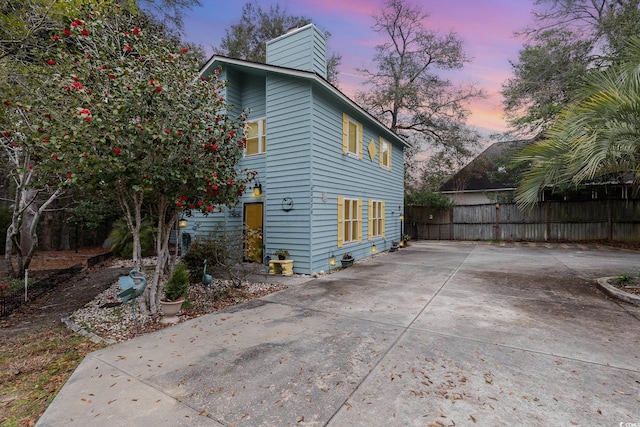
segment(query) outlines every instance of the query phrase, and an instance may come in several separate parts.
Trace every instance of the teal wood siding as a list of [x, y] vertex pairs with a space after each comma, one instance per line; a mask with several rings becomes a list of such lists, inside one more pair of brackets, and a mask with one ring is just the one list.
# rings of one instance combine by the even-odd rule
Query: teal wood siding
[[227, 81], [229, 84], [224, 90], [225, 92], [221, 95], [225, 98], [229, 105], [230, 109], [229, 113], [233, 115], [237, 115], [241, 113], [242, 94], [241, 76], [232, 70], [223, 69], [220, 74], [220, 78]]
[[[402, 146], [392, 145], [392, 169], [388, 170], [379, 166], [379, 133], [374, 132], [374, 127], [354, 111], [339, 107], [323, 96], [316, 92], [313, 107], [314, 119], [312, 128], [313, 136], [313, 197], [312, 246], [313, 271], [328, 270], [328, 257], [332, 251], [339, 260], [344, 252], [349, 252], [357, 259], [370, 255], [371, 245], [375, 243], [379, 252], [390, 247], [392, 240], [399, 240], [400, 234], [399, 208], [403, 206], [403, 185], [404, 176]], [[337, 247], [337, 197], [362, 199], [362, 243], [345, 244], [341, 249]], [[360, 160], [342, 153], [342, 115], [343, 111], [364, 125], [363, 134], [363, 156]], [[371, 241], [367, 239], [368, 231], [368, 199], [381, 200], [385, 202], [385, 237], [374, 237]], [[371, 160], [367, 148], [373, 138], [377, 153]]]
[[247, 111], [249, 115], [249, 120], [257, 118], [264, 117], [266, 113], [265, 79], [264, 77], [255, 77], [245, 76], [243, 80], [241, 99], [241, 107]]
[[[266, 176], [268, 180], [268, 191], [265, 191], [265, 253], [273, 258], [275, 250], [286, 249], [294, 261], [294, 272], [307, 274], [310, 270], [310, 203], [309, 192], [311, 185], [310, 156], [311, 116], [311, 91], [309, 83], [270, 75], [267, 79], [267, 131]], [[294, 204], [293, 209], [286, 213], [282, 208], [282, 200], [286, 197], [292, 198]]]
[[268, 42], [266, 46], [266, 61], [268, 64], [281, 66], [318, 73], [322, 77], [326, 78], [326, 39], [323, 33], [318, 30], [315, 26], [310, 25], [297, 30], [293, 31]]

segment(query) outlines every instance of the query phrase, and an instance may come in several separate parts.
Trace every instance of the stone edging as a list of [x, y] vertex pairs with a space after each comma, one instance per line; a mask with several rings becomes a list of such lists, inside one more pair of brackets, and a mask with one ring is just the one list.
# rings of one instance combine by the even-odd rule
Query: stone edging
[[614, 298], [618, 299], [636, 306], [640, 306], [640, 298], [639, 296], [622, 291], [613, 286], [609, 284], [609, 281], [613, 279], [613, 277], [606, 277], [597, 279], [597, 284], [600, 289], [606, 294]]
[[95, 343], [115, 344], [116, 341], [109, 339], [105, 339], [93, 333], [86, 330], [77, 324], [72, 321], [68, 316], [64, 316], [61, 320], [64, 325], [76, 333], [86, 337], [90, 340]]

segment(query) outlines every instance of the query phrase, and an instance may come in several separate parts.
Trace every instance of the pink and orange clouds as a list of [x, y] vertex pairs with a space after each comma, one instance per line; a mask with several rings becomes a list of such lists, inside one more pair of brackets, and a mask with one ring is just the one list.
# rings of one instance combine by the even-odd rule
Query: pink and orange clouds
[[[500, 91], [503, 83], [511, 76], [509, 61], [515, 61], [519, 50], [522, 46], [522, 40], [515, 37], [513, 33], [531, 24], [531, 11], [533, 7], [531, 0], [432, 0], [428, 2], [417, 0], [409, 0], [409, 4], [418, 4], [431, 15], [425, 20], [425, 27], [441, 33], [455, 32], [463, 41], [465, 50], [472, 60], [463, 70], [447, 73], [448, 78], [458, 84], [473, 84], [485, 91], [487, 98], [473, 103], [469, 106], [472, 112], [468, 123], [491, 133], [507, 129], [502, 116]], [[328, 42], [329, 51], [343, 55], [339, 78], [341, 91], [351, 97], [360, 89], [363, 79], [356, 69], [371, 65], [375, 46], [385, 41], [384, 36], [373, 31], [374, 20], [372, 16], [382, 10], [385, 0], [283, 0], [278, 3], [289, 15], [303, 15], [311, 18], [318, 27], [332, 34]], [[203, 6], [186, 14], [185, 21], [186, 39], [200, 44], [211, 54], [211, 47], [219, 44], [227, 29], [239, 20], [244, 2], [224, 2], [216, 0], [202, 0]], [[277, 1], [258, 0], [259, 4], [266, 10]]]

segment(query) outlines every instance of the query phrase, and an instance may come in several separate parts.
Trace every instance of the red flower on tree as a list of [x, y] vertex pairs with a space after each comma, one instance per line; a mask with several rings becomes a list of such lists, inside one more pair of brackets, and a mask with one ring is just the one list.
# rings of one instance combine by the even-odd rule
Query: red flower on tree
[[80, 20], [76, 19], [70, 24], [71, 27], [75, 27], [82, 26], [83, 24]]
[[49, 59], [47, 62], [50, 66], [54, 66], [56, 63], [53, 59]]
[[84, 29], [81, 31], [81, 35], [84, 36], [88, 36], [89, 34], [88, 30]]
[[156, 86], [155, 89], [156, 92], [160, 92], [162, 91], [162, 87], [160, 86]]
[[71, 31], [67, 29], [64, 29], [63, 32], [65, 36], [71, 36]]
[[119, 155], [121, 153], [121, 149], [117, 147], [116, 146], [113, 150], [113, 152], [117, 155]]
[[60, 40], [60, 36], [56, 35], [52, 37], [53, 42], [54, 41], [56, 41]]
[[124, 50], [128, 52], [131, 52], [132, 50], [131, 46], [128, 45], [124, 47]]

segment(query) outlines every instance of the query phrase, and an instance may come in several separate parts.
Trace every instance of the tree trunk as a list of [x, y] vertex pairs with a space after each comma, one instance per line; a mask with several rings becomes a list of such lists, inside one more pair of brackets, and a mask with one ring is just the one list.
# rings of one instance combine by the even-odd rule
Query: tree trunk
[[159, 304], [162, 294], [162, 288], [168, 276], [170, 262], [169, 239], [171, 231], [175, 225], [179, 215], [179, 211], [174, 211], [168, 215], [170, 205], [167, 199], [163, 197], [158, 204], [158, 218], [156, 240], [156, 247], [157, 261], [149, 291], [149, 302], [151, 313], [157, 314]]
[[24, 256], [25, 253], [34, 252], [37, 245], [37, 236], [32, 231], [37, 226], [38, 216], [38, 207], [36, 203], [37, 192], [34, 190], [23, 190], [22, 202], [26, 202], [23, 210], [22, 211], [22, 219], [20, 229], [20, 255]]
[[43, 219], [42, 234], [40, 240], [40, 249], [44, 251], [51, 251], [53, 247], [52, 243], [53, 237], [53, 231], [54, 223], [53, 218], [54, 216], [52, 212], [48, 212], [44, 214]]
[[58, 250], [71, 250], [70, 239], [70, 228], [68, 222], [67, 223], [68, 213], [64, 212], [61, 219], [60, 240]]

